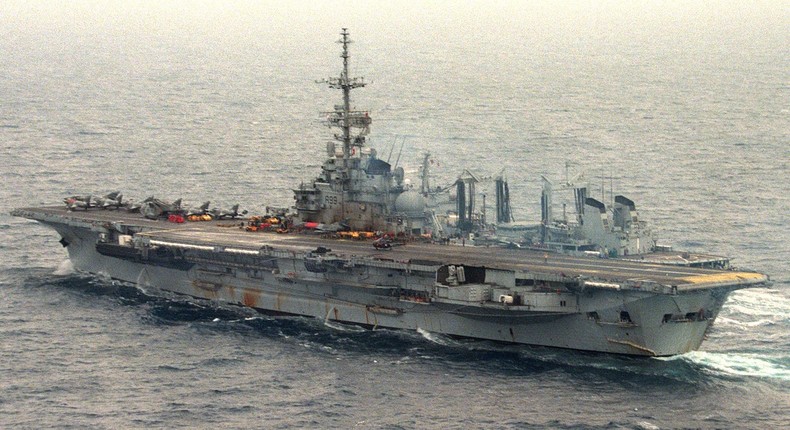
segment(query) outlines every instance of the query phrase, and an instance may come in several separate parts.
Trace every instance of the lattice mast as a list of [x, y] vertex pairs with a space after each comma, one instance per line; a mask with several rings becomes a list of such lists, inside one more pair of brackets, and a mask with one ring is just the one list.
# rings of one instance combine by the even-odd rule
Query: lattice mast
[[[342, 28], [341, 39], [336, 42], [342, 44], [343, 69], [340, 76], [329, 78], [320, 82], [327, 83], [330, 88], [343, 90], [343, 105], [335, 106], [335, 110], [328, 115], [328, 124], [342, 129], [342, 135], [335, 135], [335, 139], [343, 143], [343, 152], [344, 167], [348, 166], [346, 161], [352, 156], [354, 146], [364, 146], [364, 136], [368, 133], [371, 120], [367, 112], [361, 111], [352, 111], [351, 106], [350, 93], [352, 89], [366, 86], [363, 77], [349, 78], [349, 54], [348, 47], [352, 42], [349, 38], [349, 33], [346, 28]], [[358, 128], [362, 130], [356, 136], [352, 132], [352, 128]]]

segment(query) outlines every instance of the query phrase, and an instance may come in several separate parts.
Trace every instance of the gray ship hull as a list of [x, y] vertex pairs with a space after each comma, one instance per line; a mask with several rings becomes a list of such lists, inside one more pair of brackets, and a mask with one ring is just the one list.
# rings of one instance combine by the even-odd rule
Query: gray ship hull
[[[531, 306], [517, 306], [499, 302], [455, 297], [440, 291], [453, 289], [436, 281], [436, 267], [432, 262], [412, 263], [404, 272], [402, 262], [383, 259], [353, 260], [353, 269], [344, 268], [352, 260], [326, 256], [320, 267], [340, 267], [340, 270], [306, 270], [311, 253], [299, 252], [300, 246], [279, 250], [274, 246], [256, 244], [257, 249], [266, 249], [266, 258], [237, 239], [238, 248], [222, 247], [203, 248], [199, 241], [181, 241], [175, 233], [151, 228], [167, 224], [138, 227], [138, 245], [118, 245], [107, 240], [121, 223], [111, 228], [73, 218], [60, 221], [58, 215], [29, 212], [17, 214], [38, 220], [53, 228], [62, 236], [75, 269], [139, 285], [147, 291], [161, 290], [220, 303], [247, 306], [258, 310], [306, 316], [376, 328], [422, 330], [449, 335], [524, 344], [632, 355], [665, 356], [680, 354], [699, 348], [706, 331], [716, 318], [730, 290], [766, 281], [763, 275], [752, 274], [751, 281], [738, 283], [717, 282], [720, 286], [659, 293], [647, 289], [615, 289], [609, 284], [577, 290], [549, 291], [542, 289], [522, 294], [532, 302]], [[144, 247], [141, 238], [149, 244], [149, 256], [127, 251]], [[170, 252], [179, 249], [186, 252], [177, 257]], [[223, 233], [218, 234], [235, 237], [241, 233]], [[415, 296], [415, 291], [426, 291], [424, 296]], [[183, 231], [181, 239], [193, 235]], [[446, 247], [451, 252], [461, 247]], [[703, 276], [725, 276], [721, 273]]]

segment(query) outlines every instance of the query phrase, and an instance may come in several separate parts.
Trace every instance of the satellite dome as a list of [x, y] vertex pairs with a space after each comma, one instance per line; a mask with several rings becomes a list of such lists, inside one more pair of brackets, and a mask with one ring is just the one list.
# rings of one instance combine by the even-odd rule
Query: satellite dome
[[425, 198], [418, 192], [414, 190], [410, 190], [402, 193], [395, 199], [395, 208], [396, 212], [404, 213], [410, 216], [422, 216], [426, 206]]

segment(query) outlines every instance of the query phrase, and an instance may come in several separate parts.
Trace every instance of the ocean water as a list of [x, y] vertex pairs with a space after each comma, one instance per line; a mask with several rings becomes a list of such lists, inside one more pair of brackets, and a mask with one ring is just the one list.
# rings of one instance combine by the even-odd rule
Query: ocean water
[[[536, 2], [395, 2], [386, 5], [369, 2], [191, 2], [135, 3], [118, 1], [69, 3], [12, 1], [0, 3], [0, 201], [7, 212], [0, 215], [0, 419], [1, 428], [783, 428], [790, 428], [790, 113], [788, 77], [790, 8], [782, 1], [633, 4], [629, 2], [540, 3]], [[321, 124], [321, 113], [340, 101], [338, 93], [314, 82], [340, 72], [339, 28], [350, 27], [353, 75], [364, 75], [371, 85], [354, 93], [354, 104], [373, 116], [371, 144], [384, 154], [404, 143], [401, 164], [412, 176], [424, 151], [433, 153], [437, 183], [449, 183], [466, 166], [483, 175], [507, 173], [517, 220], [538, 220], [540, 176], [563, 179], [566, 166], [631, 197], [663, 242], [692, 251], [709, 251], [731, 257], [734, 265], [770, 274], [774, 285], [733, 293], [700, 351], [666, 359], [641, 359], [448, 338], [428, 332], [369, 331], [300, 317], [278, 318], [169, 297], [73, 270], [51, 229], [6, 214], [13, 207], [58, 203], [66, 195], [122, 190], [126, 197], [184, 198], [187, 203], [241, 204], [252, 212], [292, 203], [292, 187], [316, 175], [332, 131]]]

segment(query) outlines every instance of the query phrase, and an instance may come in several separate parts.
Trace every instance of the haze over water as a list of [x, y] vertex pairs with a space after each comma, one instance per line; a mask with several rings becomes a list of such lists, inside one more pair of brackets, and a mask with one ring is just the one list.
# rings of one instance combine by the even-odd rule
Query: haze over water
[[351, 29], [351, 72], [371, 83], [353, 94], [354, 104], [374, 117], [370, 143], [384, 156], [405, 138], [401, 163], [415, 182], [418, 162], [425, 150], [434, 154], [436, 184], [450, 183], [465, 167], [487, 176], [506, 170], [517, 220], [538, 221], [540, 176], [563, 181], [566, 163], [595, 183], [630, 197], [663, 241], [676, 248], [730, 255], [733, 265], [771, 274], [773, 287], [734, 292], [700, 351], [671, 359], [639, 359], [449, 339], [434, 334], [359, 330], [301, 318], [274, 318], [171, 298], [155, 298], [131, 286], [71, 271], [55, 233], [37, 224], [0, 214], [0, 427], [7, 428], [255, 428], [678, 428], [780, 428], [790, 423], [790, 219], [788, 64], [790, 9], [786, 2], [631, 3], [417, 2], [262, 3], [258, 2], [16, 2], [0, 3], [0, 89], [1, 201], [6, 208], [59, 203], [66, 195], [120, 191], [137, 201], [151, 195], [198, 204], [206, 199], [224, 207], [237, 202], [253, 212], [292, 204], [292, 188], [318, 174], [332, 131], [321, 124], [321, 113], [341, 101], [339, 93], [314, 82], [340, 72], [339, 28]]

